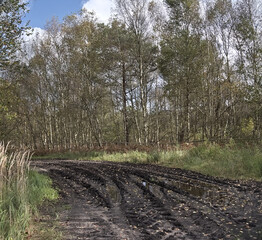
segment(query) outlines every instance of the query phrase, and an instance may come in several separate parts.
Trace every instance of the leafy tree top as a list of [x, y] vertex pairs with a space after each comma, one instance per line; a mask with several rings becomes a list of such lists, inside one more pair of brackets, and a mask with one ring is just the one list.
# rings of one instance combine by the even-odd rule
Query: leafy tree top
[[21, 39], [22, 34], [28, 29], [29, 29], [28, 24], [22, 27], [22, 19], [27, 11], [26, 7], [27, 3], [25, 3], [20, 0], [0, 0], [0, 68], [5, 68], [3, 67], [8, 66], [14, 57], [14, 54], [19, 48], [22, 40]]

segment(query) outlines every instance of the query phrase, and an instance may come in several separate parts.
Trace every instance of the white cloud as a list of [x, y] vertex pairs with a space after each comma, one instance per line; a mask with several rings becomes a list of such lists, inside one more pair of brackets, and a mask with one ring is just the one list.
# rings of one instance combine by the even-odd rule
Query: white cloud
[[33, 28], [33, 34], [30, 36], [33, 38], [39, 37], [40, 38], [47, 33], [46, 32], [44, 29], [38, 27], [34, 27], [36, 28]]
[[23, 34], [22, 39], [23, 39], [22, 48], [17, 54], [18, 59], [23, 62], [26, 63], [28, 63], [30, 59], [34, 56], [33, 52], [33, 46], [39, 44], [41, 40], [43, 40], [47, 35], [45, 30], [35, 27], [37, 28], [33, 28], [33, 32], [32, 34], [28, 36], [25, 34]]
[[35, 41], [39, 41], [39, 40], [44, 38], [46, 34], [46, 31], [43, 29], [36, 27], [34, 29], [33, 27], [33, 32], [28, 37], [25, 33], [22, 38], [23, 38], [24, 42], [29, 45], [33, 43]]
[[115, 7], [114, 0], [88, 0], [87, 2], [83, 4], [83, 9], [85, 9], [88, 11], [94, 11], [99, 21], [101, 21], [107, 23], [111, 15], [112, 10]]

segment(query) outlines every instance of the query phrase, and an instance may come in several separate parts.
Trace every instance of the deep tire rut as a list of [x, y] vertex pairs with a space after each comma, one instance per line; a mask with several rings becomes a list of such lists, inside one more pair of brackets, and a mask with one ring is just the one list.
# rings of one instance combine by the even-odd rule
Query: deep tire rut
[[219, 179], [184, 170], [167, 168], [154, 165], [141, 165], [128, 163], [64, 161], [48, 161], [32, 161], [32, 167], [44, 170], [52, 178], [54, 183], [60, 190], [61, 196], [60, 203], [70, 207], [62, 210], [59, 214], [64, 239], [70, 240], [77, 239], [110, 239], [115, 240], [132, 239], [136, 240], [143, 239], [153, 240], [192, 239], [258, 239], [262, 240], [262, 183], [251, 181], [242, 182]]

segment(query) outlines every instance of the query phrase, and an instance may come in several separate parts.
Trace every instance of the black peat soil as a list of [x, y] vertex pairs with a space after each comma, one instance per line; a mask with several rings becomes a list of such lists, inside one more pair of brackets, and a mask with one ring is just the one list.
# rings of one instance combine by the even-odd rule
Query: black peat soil
[[136, 240], [143, 239], [153, 240], [190, 239], [194, 240], [217, 239], [262, 239], [262, 183], [253, 181], [235, 181], [215, 178], [184, 170], [168, 168], [155, 165], [105, 162], [59, 160], [46, 160], [31, 162], [32, 167], [44, 172], [52, 178], [54, 185], [60, 189], [60, 196], [59, 205], [68, 206], [59, 211], [59, 225], [65, 239], [71, 240], [80, 239], [92, 239], [97, 240], [104, 239], [117, 240], [132, 239]]

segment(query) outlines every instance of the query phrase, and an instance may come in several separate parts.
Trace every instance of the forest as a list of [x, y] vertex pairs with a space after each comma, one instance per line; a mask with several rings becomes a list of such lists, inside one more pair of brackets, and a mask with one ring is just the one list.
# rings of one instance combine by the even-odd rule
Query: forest
[[[61, 22], [55, 17], [46, 24], [45, 33], [27, 44], [23, 42], [21, 37], [25, 32], [30, 33], [29, 25], [21, 27], [21, 17], [25, 12], [26, 4], [12, 5], [14, 1], [1, 5], [0, 50], [0, 141], [8, 142], [21, 147], [28, 147], [32, 149], [55, 150], [90, 149], [96, 147], [103, 147], [109, 144], [122, 145], [170, 146], [184, 143], [205, 142], [225, 143], [231, 141], [240, 142], [261, 143], [262, 119], [262, 0], [216, 0], [212, 1], [196, 0], [166, 0], [162, 2], [154, 0], [115, 0], [116, 8], [108, 23], [103, 23], [96, 18], [95, 13], [84, 11], [68, 16]], [[9, 9], [17, 8], [16, 15], [9, 14]]]
[[108, 22], [101, 21], [95, 13], [84, 10], [68, 16], [61, 21], [54, 16], [38, 34], [23, 20], [28, 10], [28, 0], [0, 0], [0, 240], [47, 239], [250, 239], [262, 239], [262, 13], [262, 0], [113, 0], [116, 5]]

